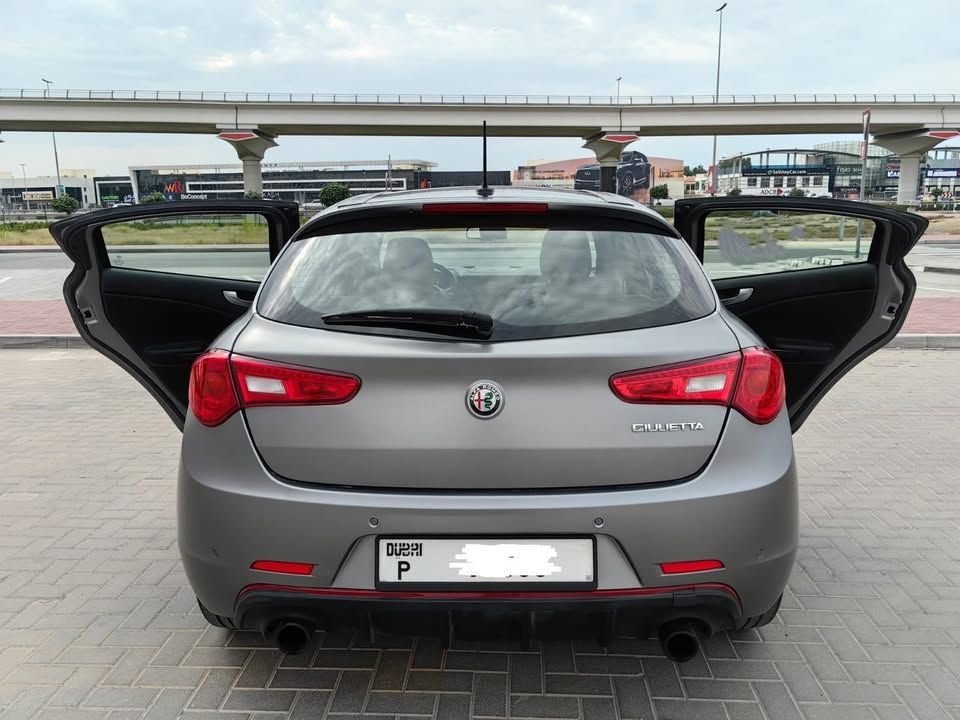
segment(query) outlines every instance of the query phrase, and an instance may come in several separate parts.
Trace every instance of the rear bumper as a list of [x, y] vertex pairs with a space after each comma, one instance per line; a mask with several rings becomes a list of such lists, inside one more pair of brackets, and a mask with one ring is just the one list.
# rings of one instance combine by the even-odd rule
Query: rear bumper
[[638, 588], [573, 592], [523, 592], [501, 593], [458, 592], [390, 592], [357, 589], [315, 588], [262, 584], [248, 586], [239, 593], [233, 619], [239, 628], [268, 634], [282, 621], [296, 621], [310, 628], [368, 630], [418, 635], [490, 638], [499, 634], [542, 638], [582, 633], [595, 635], [607, 633], [613, 636], [646, 637], [670, 620], [695, 620], [708, 635], [739, 626], [742, 616], [739, 598], [731, 588], [718, 582], [653, 588]]
[[[665, 486], [599, 490], [507, 493], [382, 491], [296, 485], [275, 478], [257, 457], [240, 414], [214, 429], [200, 426], [189, 416], [184, 434], [178, 494], [178, 539], [185, 572], [198, 598], [211, 612], [247, 626], [261, 621], [246, 618], [251, 602], [259, 607], [266, 601], [250, 594], [250, 587], [282, 582], [308, 612], [325, 604], [324, 616], [338, 616], [344, 591], [362, 591], [347, 602], [384, 605], [389, 598], [372, 596], [377, 535], [470, 537], [479, 535], [524, 536], [593, 535], [597, 540], [597, 580], [599, 591], [624, 591], [624, 598], [597, 595], [616, 609], [625, 604], [640, 613], [662, 614], [663, 595], [679, 582], [694, 586], [712, 584], [730, 587], [739, 599], [738, 618], [760, 615], [777, 601], [791, 572], [798, 541], [798, 494], [789, 423], [785, 413], [770, 425], [756, 426], [732, 412], [719, 446], [705, 468], [694, 479]], [[721, 560], [724, 569], [673, 576], [663, 575], [659, 563], [706, 558]], [[309, 576], [280, 575], [250, 569], [256, 559], [310, 563], [314, 569]], [[523, 612], [527, 601], [542, 609], [541, 598], [513, 598], [507, 605]], [[562, 607], [592, 608], [590, 598], [565, 598]], [[473, 598], [445, 597], [443, 603], [472, 608]], [[394, 599], [418, 608], [439, 598]], [[286, 596], [267, 595], [268, 603], [287, 602]], [[492, 607], [487, 598], [480, 609]]]

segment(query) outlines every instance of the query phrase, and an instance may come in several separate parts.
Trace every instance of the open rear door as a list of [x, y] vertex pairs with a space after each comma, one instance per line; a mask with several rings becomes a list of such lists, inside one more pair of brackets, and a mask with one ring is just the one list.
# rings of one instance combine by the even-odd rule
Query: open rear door
[[916, 281], [903, 260], [929, 224], [920, 216], [858, 202], [813, 198], [739, 196], [682, 200], [675, 205], [675, 226], [695, 250], [727, 310], [748, 325], [782, 360], [786, 375], [788, 405], [792, 427], [795, 432], [830, 387], [861, 360], [890, 341], [902, 326], [916, 289]]
[[51, 225], [51, 234], [75, 265], [64, 282], [64, 298], [79, 333], [90, 345], [118, 364], [145, 386], [181, 429], [185, 418], [189, 372], [193, 360], [230, 324], [246, 313], [271, 262], [299, 225], [298, 204], [284, 201], [244, 200], [240, 201], [180, 201], [111, 209], [72, 217]]

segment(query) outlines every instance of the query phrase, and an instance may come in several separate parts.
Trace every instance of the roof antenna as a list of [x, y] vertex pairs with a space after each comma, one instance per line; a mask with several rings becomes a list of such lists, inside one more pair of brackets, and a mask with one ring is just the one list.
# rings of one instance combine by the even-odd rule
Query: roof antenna
[[487, 179], [487, 122], [484, 120], [482, 124], [482, 142], [483, 146], [482, 163], [482, 186], [477, 190], [477, 194], [482, 197], [488, 197], [493, 195], [493, 189], [488, 186]]

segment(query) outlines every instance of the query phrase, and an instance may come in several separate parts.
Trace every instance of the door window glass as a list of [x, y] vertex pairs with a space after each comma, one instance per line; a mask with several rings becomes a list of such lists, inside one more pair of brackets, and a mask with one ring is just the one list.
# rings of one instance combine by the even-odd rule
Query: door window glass
[[712, 213], [706, 217], [704, 227], [704, 267], [712, 279], [794, 271], [864, 262], [867, 258], [876, 228], [874, 221], [832, 214], [789, 210], [725, 210]]
[[269, 224], [267, 218], [256, 214], [228, 213], [224, 214], [179, 214], [123, 221], [103, 226], [101, 232], [111, 267], [200, 276], [260, 281], [270, 265], [269, 246]]

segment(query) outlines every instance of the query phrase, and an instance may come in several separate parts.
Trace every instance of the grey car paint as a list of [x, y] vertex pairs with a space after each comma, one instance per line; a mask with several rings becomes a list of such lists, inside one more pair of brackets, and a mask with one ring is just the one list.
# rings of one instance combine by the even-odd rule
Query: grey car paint
[[[582, 487], [660, 483], [694, 475], [707, 462], [722, 431], [728, 408], [714, 405], [638, 405], [621, 402], [610, 390], [605, 379], [618, 372], [738, 351], [738, 340], [717, 313], [687, 323], [623, 332], [505, 343], [438, 342], [301, 328], [254, 317], [232, 345], [235, 353], [324, 369], [349, 371], [362, 377], [362, 391], [345, 405], [250, 408], [245, 414], [254, 443], [266, 465], [277, 475], [296, 481], [358, 487], [477, 489]], [[464, 396], [472, 383], [487, 377], [502, 386], [507, 405], [495, 422], [481, 423], [464, 410]], [[632, 433], [633, 423], [680, 423], [701, 422], [703, 431]]]

